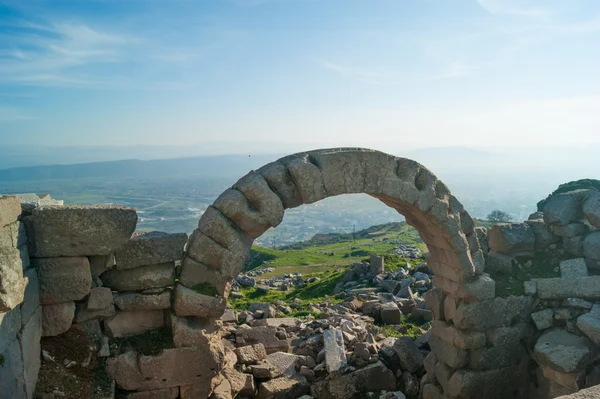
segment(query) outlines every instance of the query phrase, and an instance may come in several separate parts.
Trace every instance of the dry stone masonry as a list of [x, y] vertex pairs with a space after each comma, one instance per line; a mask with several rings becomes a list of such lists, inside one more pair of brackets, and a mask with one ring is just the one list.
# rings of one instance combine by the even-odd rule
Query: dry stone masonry
[[[94, 338], [89, 354], [106, 359], [106, 373], [124, 398], [230, 399], [234, 397], [266, 399], [361, 398], [367, 392], [383, 392], [379, 398], [418, 397], [428, 399], [556, 398], [600, 383], [600, 192], [578, 191], [557, 195], [527, 221], [479, 228], [446, 186], [420, 163], [371, 150], [344, 148], [313, 151], [288, 156], [249, 173], [221, 194], [204, 213], [192, 235], [154, 232], [135, 235], [137, 211], [119, 206], [66, 206], [47, 196], [0, 197], [0, 396], [10, 398], [34, 398], [41, 362], [57, 361], [40, 349], [40, 337], [55, 337], [75, 331]], [[281, 223], [285, 210], [347, 193], [367, 193], [401, 213], [417, 229], [428, 249], [426, 264], [388, 274], [383, 257], [353, 266], [333, 293], [343, 301], [338, 304], [324, 303], [310, 309], [319, 316], [305, 321], [285, 316], [295, 304], [254, 304], [241, 315], [226, 307], [233, 287], [257, 285], [252, 275], [240, 275], [254, 239]], [[415, 341], [409, 337], [386, 338], [372, 322], [398, 326], [405, 313], [422, 319], [432, 329]], [[298, 276], [257, 286], [266, 290], [305, 282]], [[362, 277], [376, 283], [373, 289], [353, 289], [354, 280]], [[164, 340], [159, 348], [136, 346], [133, 342], [150, 344], [156, 336]], [[114, 397], [114, 385], [106, 397]]]

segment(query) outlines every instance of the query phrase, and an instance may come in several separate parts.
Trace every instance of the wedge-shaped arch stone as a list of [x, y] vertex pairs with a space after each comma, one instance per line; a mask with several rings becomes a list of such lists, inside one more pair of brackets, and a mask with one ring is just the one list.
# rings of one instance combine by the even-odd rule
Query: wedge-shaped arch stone
[[299, 191], [304, 204], [308, 204], [313, 203], [328, 197], [326, 189], [324, 185], [323, 177], [319, 168], [310, 160], [310, 155], [306, 154], [301, 156], [293, 156], [281, 159], [281, 162], [286, 165]]
[[283, 218], [284, 208], [282, 201], [270, 188], [263, 176], [256, 172], [252, 171], [234, 184], [233, 188], [242, 192], [252, 207], [258, 210], [265, 218], [269, 222], [270, 226], [275, 227], [280, 224]]
[[223, 269], [228, 270], [241, 270], [248, 253], [236, 253], [229, 250], [221, 245], [213, 239], [205, 235], [197, 228], [190, 237], [187, 248], [187, 255], [198, 262], [219, 270]]
[[209, 206], [200, 219], [198, 226], [198, 230], [232, 252], [240, 254], [240, 256], [246, 256], [251, 246], [253, 241], [248, 234], [239, 228], [234, 222], [229, 219], [222, 213], [213, 206]]
[[231, 188], [222, 193], [215, 201], [213, 206], [234, 222], [252, 238], [257, 238], [272, 226], [266, 216], [252, 206], [242, 192], [236, 189]]
[[260, 168], [258, 172], [262, 174], [270, 188], [279, 196], [283, 204], [286, 209], [297, 207], [303, 204], [302, 196], [297, 188], [287, 167], [280, 162], [276, 161], [268, 164]]
[[218, 294], [223, 296], [231, 290], [231, 280], [242, 270], [231, 270], [226, 275], [226, 271], [218, 270], [196, 261], [188, 257], [185, 257], [182, 263], [181, 273], [179, 279], [180, 283], [188, 287], [192, 287], [200, 285], [207, 285], [214, 288]]

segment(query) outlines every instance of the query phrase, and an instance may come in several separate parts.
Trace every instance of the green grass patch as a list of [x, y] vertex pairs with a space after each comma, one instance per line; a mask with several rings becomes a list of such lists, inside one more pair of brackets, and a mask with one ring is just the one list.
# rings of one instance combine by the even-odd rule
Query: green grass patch
[[404, 334], [394, 328], [393, 326], [385, 325], [378, 325], [379, 330], [384, 334], [389, 337], [396, 337], [407, 336], [414, 340], [421, 336], [423, 333], [423, 329], [418, 323], [418, 321], [412, 319], [410, 315], [405, 315], [401, 317], [401, 325], [406, 326], [407, 330]]

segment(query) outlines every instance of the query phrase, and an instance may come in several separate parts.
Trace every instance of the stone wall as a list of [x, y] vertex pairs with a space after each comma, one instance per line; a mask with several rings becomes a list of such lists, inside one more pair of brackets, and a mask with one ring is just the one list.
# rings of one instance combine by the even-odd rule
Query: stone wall
[[30, 264], [27, 248], [27, 238], [22, 218], [20, 199], [14, 197], [0, 197], [0, 392], [2, 397], [13, 398], [32, 398], [40, 366], [41, 311], [39, 300], [39, 284], [36, 271]]

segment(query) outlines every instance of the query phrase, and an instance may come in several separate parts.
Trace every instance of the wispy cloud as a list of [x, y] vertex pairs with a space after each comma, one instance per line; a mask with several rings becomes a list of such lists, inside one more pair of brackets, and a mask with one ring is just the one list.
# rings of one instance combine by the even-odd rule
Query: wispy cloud
[[402, 74], [401, 72], [382, 68], [368, 68], [349, 66], [339, 64], [326, 61], [321, 61], [321, 66], [328, 70], [335, 72], [344, 77], [349, 79], [368, 84], [385, 86], [408, 85], [432, 81], [463, 77], [469, 75], [475, 68], [458, 61], [449, 63], [447, 67], [438, 73], [431, 74], [413, 75], [406, 73]]

